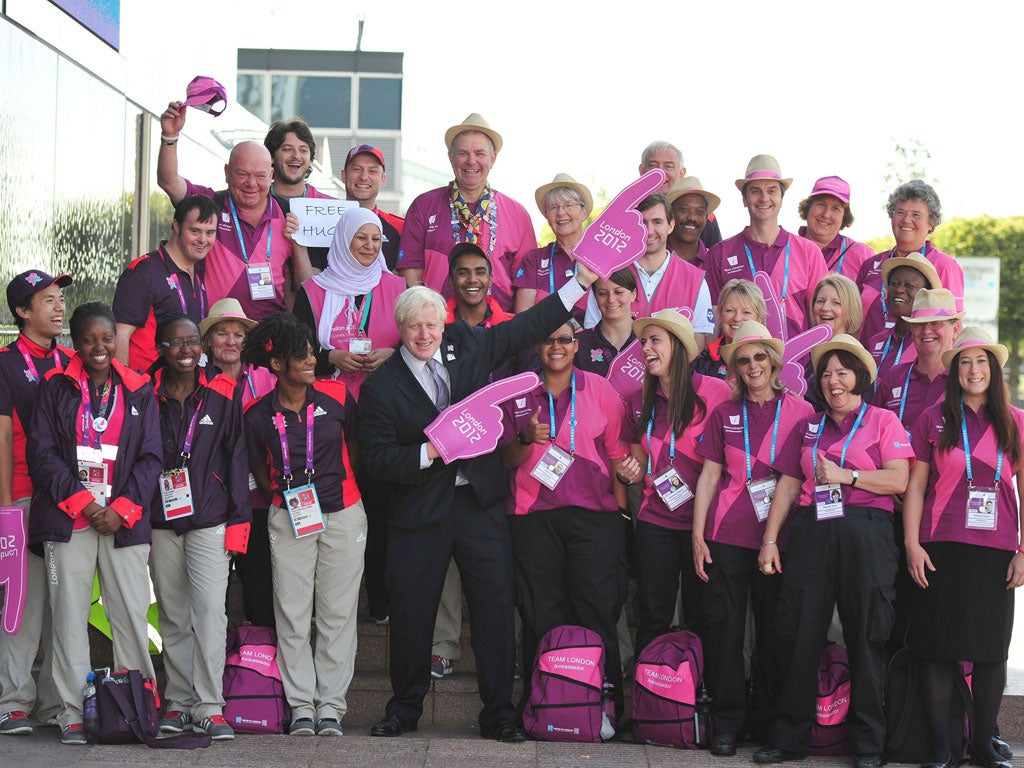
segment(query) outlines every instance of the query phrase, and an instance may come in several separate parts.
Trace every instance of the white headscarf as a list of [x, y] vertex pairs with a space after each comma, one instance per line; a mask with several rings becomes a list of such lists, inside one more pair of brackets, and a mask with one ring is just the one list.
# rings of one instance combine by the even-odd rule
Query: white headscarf
[[350, 245], [357, 231], [366, 224], [374, 224], [383, 235], [379, 217], [370, 210], [357, 206], [344, 211], [337, 225], [333, 240], [328, 252], [326, 269], [311, 279], [325, 289], [326, 294], [318, 325], [318, 339], [323, 349], [334, 349], [330, 339], [335, 319], [347, 308], [350, 324], [356, 311], [354, 297], [369, 294], [379, 283], [383, 272], [388, 271], [383, 253], [379, 251], [377, 260], [369, 266], [362, 265], [351, 253]]

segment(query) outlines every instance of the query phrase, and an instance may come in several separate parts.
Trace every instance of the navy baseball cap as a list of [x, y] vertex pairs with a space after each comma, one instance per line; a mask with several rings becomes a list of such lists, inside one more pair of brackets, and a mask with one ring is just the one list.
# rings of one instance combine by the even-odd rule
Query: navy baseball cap
[[33, 295], [49, 287], [55, 283], [62, 288], [71, 284], [73, 280], [69, 274], [61, 274], [55, 278], [40, 270], [29, 270], [18, 275], [11, 280], [6, 289], [7, 301], [12, 315], [16, 314], [15, 308]]

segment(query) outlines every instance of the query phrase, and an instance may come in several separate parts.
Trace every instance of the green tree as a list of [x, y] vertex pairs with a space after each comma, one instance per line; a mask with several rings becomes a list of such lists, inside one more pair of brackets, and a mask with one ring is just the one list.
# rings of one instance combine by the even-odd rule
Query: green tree
[[1024, 216], [1001, 218], [984, 216], [975, 218], [955, 218], [941, 225], [930, 239], [936, 247], [955, 256], [992, 256], [1000, 258], [1000, 306], [998, 316], [1000, 342], [1006, 346], [1010, 353], [1008, 368], [1010, 391], [1016, 400], [1024, 339], [1024, 302], [1020, 301], [1024, 293]]
[[937, 179], [928, 176], [928, 165], [932, 158], [932, 154], [920, 140], [911, 138], [902, 143], [893, 138], [893, 158], [887, 164], [887, 171], [883, 175], [884, 185], [882, 190], [886, 198], [893, 189], [901, 184], [914, 179], [919, 179], [933, 186], [937, 186]]

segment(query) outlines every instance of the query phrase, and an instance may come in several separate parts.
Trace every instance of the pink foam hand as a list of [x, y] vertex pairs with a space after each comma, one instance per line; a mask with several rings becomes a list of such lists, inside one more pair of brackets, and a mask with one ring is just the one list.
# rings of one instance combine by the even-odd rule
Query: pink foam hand
[[780, 300], [774, 284], [768, 274], [762, 271], [757, 271], [753, 277], [753, 281], [762, 292], [766, 305], [766, 314], [765, 325], [773, 337], [785, 341], [787, 337], [785, 318]]
[[500, 404], [532, 390], [541, 382], [536, 373], [527, 372], [491, 383], [461, 401], [446, 408], [424, 431], [429, 442], [434, 445], [446, 465], [455, 460], [472, 458], [494, 451], [502, 434], [502, 413]]
[[632, 263], [646, 252], [647, 229], [640, 213], [635, 206], [664, 184], [666, 175], [659, 169], [652, 169], [623, 189], [595, 220], [587, 228], [580, 243], [574, 250], [574, 257], [603, 279], [608, 279], [612, 273]]
[[642, 346], [639, 339], [635, 339], [628, 345], [614, 358], [609, 367], [607, 378], [620, 398], [625, 402], [637, 391], [642, 387], [646, 367], [642, 353]]
[[794, 394], [802, 397], [807, 391], [807, 384], [805, 376], [805, 367], [803, 362], [814, 346], [829, 341], [833, 335], [831, 327], [824, 325], [817, 325], [785, 341], [784, 350], [782, 358], [783, 364], [779, 377], [783, 384]]
[[0, 507], [0, 585], [5, 585], [3, 612], [3, 629], [6, 634], [13, 635], [19, 631], [24, 607], [27, 578], [27, 553], [26, 512], [19, 507]]

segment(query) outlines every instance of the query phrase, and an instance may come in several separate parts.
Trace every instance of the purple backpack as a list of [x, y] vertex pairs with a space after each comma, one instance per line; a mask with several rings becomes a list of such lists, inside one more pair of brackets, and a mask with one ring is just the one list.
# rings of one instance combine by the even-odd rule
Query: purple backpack
[[842, 756], [851, 754], [846, 729], [846, 721], [850, 706], [851, 682], [849, 663], [846, 650], [835, 643], [827, 642], [818, 663], [818, 689], [815, 720], [812, 726], [807, 751], [809, 755], [828, 756]]
[[696, 750], [710, 742], [710, 723], [706, 707], [698, 708], [698, 692], [703, 680], [703, 660], [702, 643], [698, 635], [687, 629], [664, 634], [651, 641], [640, 653], [636, 661], [632, 695], [632, 713], [636, 743], [660, 745]]
[[596, 632], [577, 625], [562, 625], [549, 630], [540, 640], [531, 679], [530, 695], [523, 712], [523, 728], [535, 739], [548, 741], [601, 743], [602, 699], [605, 651], [602, 640]]
[[284, 695], [283, 686], [277, 662], [277, 641], [275, 631], [271, 628], [243, 623], [228, 633], [225, 666], [223, 678], [223, 693], [225, 701], [223, 716], [236, 732], [254, 734], [283, 733], [290, 720], [291, 712]]

